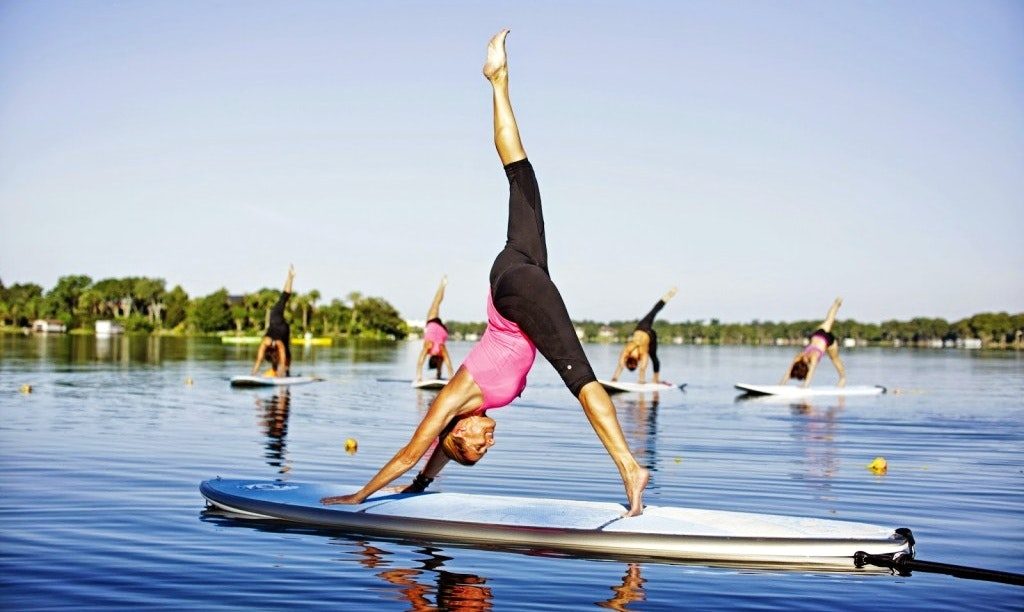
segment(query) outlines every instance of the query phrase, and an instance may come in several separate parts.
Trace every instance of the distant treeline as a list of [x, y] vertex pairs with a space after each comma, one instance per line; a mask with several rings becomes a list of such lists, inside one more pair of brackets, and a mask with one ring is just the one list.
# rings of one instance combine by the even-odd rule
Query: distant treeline
[[[244, 295], [229, 295], [225, 288], [193, 299], [179, 285], [167, 290], [164, 279], [144, 277], [111, 278], [95, 281], [84, 275], [62, 276], [50, 291], [30, 282], [5, 287], [0, 280], [0, 326], [28, 327], [37, 319], [59, 319], [69, 329], [92, 329], [96, 319], [117, 320], [128, 332], [193, 333], [233, 332], [244, 335], [260, 334], [266, 327], [270, 309], [279, 296], [279, 289], [264, 288]], [[878, 323], [863, 323], [851, 320], [837, 320], [832, 332], [841, 340], [852, 338], [859, 344], [932, 345], [938, 343], [954, 344], [977, 339], [986, 347], [1024, 348], [1024, 313], [980, 313], [954, 322], [939, 318], [916, 318], [906, 321], [891, 320]], [[362, 296], [358, 291], [347, 294], [346, 299], [320, 303], [321, 293], [316, 290], [294, 294], [289, 303], [292, 334], [403, 339], [411, 331], [395, 308], [383, 298]], [[715, 319], [678, 322], [657, 321], [654, 327], [662, 343], [775, 345], [802, 343], [819, 326], [820, 320], [789, 322], [753, 321], [749, 323], [724, 323]], [[623, 342], [635, 328], [635, 319], [605, 323], [586, 320], [574, 323], [586, 342]], [[445, 321], [454, 338], [471, 338], [483, 334], [484, 322]]]
[[[267, 288], [241, 295], [230, 295], [224, 288], [207, 295], [191, 298], [180, 285], [167, 290], [164, 279], [144, 277], [109, 278], [95, 282], [87, 275], [62, 276], [49, 292], [35, 283], [23, 283], [5, 287], [0, 280], [0, 326], [30, 327], [36, 319], [58, 320], [69, 329], [92, 329], [96, 320], [115, 320], [129, 332], [196, 333], [234, 332], [245, 335], [259, 334], [266, 328], [270, 309], [280, 296], [280, 290]], [[302, 334], [401, 339], [408, 333], [405, 323], [394, 307], [382, 298], [362, 296], [359, 292], [349, 293], [345, 301], [334, 299], [324, 305], [320, 303], [321, 293], [315, 290], [294, 294], [289, 302], [290, 318], [293, 335]]]
[[[1024, 313], [1011, 314], [1001, 313], [981, 313], [953, 322], [940, 318], [915, 318], [908, 321], [891, 320], [880, 323], [863, 323], [852, 320], [837, 320], [832, 331], [840, 341], [851, 337], [859, 344], [880, 344], [929, 346], [938, 343], [953, 345], [972, 339], [980, 340], [982, 346], [996, 348], [1024, 348]], [[802, 344], [820, 326], [821, 320], [789, 322], [753, 321], [749, 323], [723, 323], [716, 319], [678, 322], [656, 321], [654, 328], [661, 343], [709, 344], [724, 345], [735, 344], [758, 345]], [[637, 322], [633, 320], [605, 323], [586, 320], [574, 322], [578, 332], [587, 342], [624, 342], [632, 333]], [[481, 334], [486, 326], [483, 322], [470, 323], [446, 321], [446, 325], [454, 336], [463, 338]]]

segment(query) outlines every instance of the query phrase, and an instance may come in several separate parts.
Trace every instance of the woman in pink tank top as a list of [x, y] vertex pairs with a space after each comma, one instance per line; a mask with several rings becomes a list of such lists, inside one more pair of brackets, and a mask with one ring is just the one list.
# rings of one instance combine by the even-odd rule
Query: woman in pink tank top
[[642, 495], [650, 474], [636, 462], [628, 447], [611, 400], [594, 375], [562, 299], [549, 274], [541, 202], [535, 174], [523, 148], [508, 92], [508, 74], [505, 40], [509, 30], [502, 30], [490, 40], [483, 72], [493, 88], [494, 143], [510, 183], [508, 231], [506, 246], [497, 256], [490, 272], [490, 291], [487, 297], [488, 322], [484, 335], [446, 386], [439, 392], [408, 443], [356, 494], [324, 498], [324, 504], [359, 504], [413, 467], [437, 440], [438, 444], [412, 484], [391, 489], [407, 493], [423, 491], [450, 459], [469, 466], [483, 457], [494, 443], [495, 421], [484, 412], [510, 404], [523, 390], [537, 350], [552, 364], [574, 396], [578, 399], [588, 419], [618, 469], [625, 488], [628, 504], [627, 517], [642, 513]]
[[843, 387], [846, 381], [844, 365], [839, 356], [838, 347], [831, 332], [838, 310], [842, 303], [842, 298], [836, 298], [829, 310], [825, 319], [816, 331], [811, 335], [809, 343], [799, 354], [795, 356], [779, 384], [786, 385], [790, 379], [802, 380], [805, 388], [809, 386], [816, 368], [822, 356], [827, 354], [834, 365], [839, 375], [838, 386]]
[[444, 294], [447, 283], [447, 277], [445, 276], [438, 287], [427, 315], [424, 330], [424, 339], [423, 346], [418, 358], [416, 370], [416, 382], [421, 381], [424, 362], [429, 357], [428, 367], [436, 371], [436, 378], [440, 380], [442, 364], [447, 365], [449, 379], [454, 375], [452, 364], [446, 346], [448, 331], [439, 317], [439, 310]]

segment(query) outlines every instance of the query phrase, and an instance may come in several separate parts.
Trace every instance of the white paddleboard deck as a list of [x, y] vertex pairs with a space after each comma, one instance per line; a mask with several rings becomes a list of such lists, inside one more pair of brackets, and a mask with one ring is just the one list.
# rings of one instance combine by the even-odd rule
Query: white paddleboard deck
[[675, 385], [667, 382], [651, 383], [637, 383], [618, 381], [603, 380], [599, 379], [598, 381], [605, 389], [608, 393], [627, 392], [640, 392], [640, 393], [670, 390], [681, 389], [686, 385]]
[[736, 383], [734, 387], [751, 395], [770, 395], [786, 397], [811, 397], [834, 396], [856, 396], [877, 395], [887, 392], [884, 386], [847, 386], [843, 387], [833, 386], [814, 386], [806, 388], [786, 385], [756, 385], [741, 383]]
[[305, 384], [320, 381], [315, 377], [300, 376], [282, 377], [256, 376], [235, 376], [230, 379], [231, 386], [236, 387], [254, 387], [275, 386]]
[[837, 520], [687, 508], [647, 506], [640, 517], [623, 518], [624, 506], [613, 503], [440, 492], [374, 495], [360, 505], [321, 505], [320, 498], [357, 492], [358, 487], [278, 481], [217, 479], [202, 482], [200, 492], [214, 506], [246, 517], [289, 521], [302, 525], [344, 530], [356, 533], [397, 537], [415, 537], [474, 545], [497, 546], [684, 560], [747, 562], [854, 567], [853, 555], [860, 550], [874, 555], [911, 551], [908, 542], [891, 528]]

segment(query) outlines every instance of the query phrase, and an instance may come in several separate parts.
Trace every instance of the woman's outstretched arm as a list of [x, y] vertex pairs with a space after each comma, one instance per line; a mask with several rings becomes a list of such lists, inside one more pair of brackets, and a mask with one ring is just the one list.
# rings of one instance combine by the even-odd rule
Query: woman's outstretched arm
[[482, 403], [483, 397], [476, 383], [465, 369], [460, 369], [456, 375], [438, 394], [407, 444], [400, 449], [378, 472], [373, 478], [356, 493], [350, 495], [326, 497], [320, 501], [325, 504], [358, 504], [412, 468], [426, 452], [451, 420], [460, 415], [476, 410]]
[[800, 352], [794, 357], [789, 365], [786, 370], [784, 375], [778, 384], [783, 385], [787, 384], [791, 377], [792, 368], [802, 357], [804, 353]]
[[483, 73], [493, 87], [493, 103], [494, 143], [502, 163], [506, 165], [526, 158], [516, 120], [512, 110], [509, 94], [507, 56], [504, 42], [510, 30], [504, 28], [490, 40], [487, 49], [487, 55], [483, 69]]
[[443, 360], [446, 365], [449, 379], [451, 379], [454, 375], [454, 371], [451, 359], [447, 350], [446, 345], [441, 345], [441, 353]]
[[427, 343], [430, 341], [424, 341], [424, 342], [417, 360], [416, 373], [416, 377], [415, 379], [417, 383], [422, 380], [422, 369], [428, 353], [428, 348]]
[[620, 353], [616, 368], [610, 381], [617, 381], [626, 363], [628, 353], [630, 353], [631, 341], [628, 341]]
[[251, 372], [254, 377], [257, 374], [262, 363], [264, 359], [267, 346], [266, 341], [266, 337], [260, 343], [258, 349], [255, 362]]

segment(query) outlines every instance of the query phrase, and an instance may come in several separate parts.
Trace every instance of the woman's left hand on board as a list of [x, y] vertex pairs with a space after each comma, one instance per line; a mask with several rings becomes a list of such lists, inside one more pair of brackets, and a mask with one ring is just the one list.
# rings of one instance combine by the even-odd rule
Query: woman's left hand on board
[[363, 500], [359, 498], [357, 494], [349, 494], [351, 495], [325, 497], [320, 500], [322, 504], [328, 505], [339, 504], [360, 504]]

